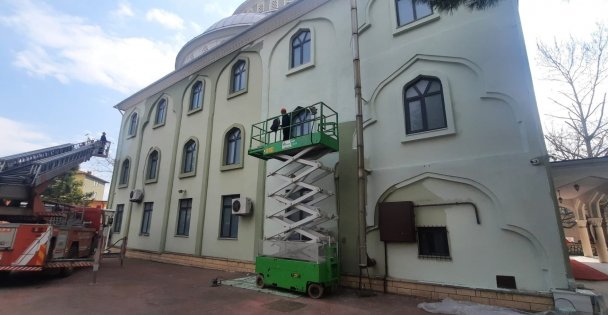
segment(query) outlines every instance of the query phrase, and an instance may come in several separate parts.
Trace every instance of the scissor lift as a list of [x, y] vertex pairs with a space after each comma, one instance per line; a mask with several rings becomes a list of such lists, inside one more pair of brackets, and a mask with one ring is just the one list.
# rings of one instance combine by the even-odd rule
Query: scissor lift
[[298, 108], [289, 114], [291, 125], [282, 128], [289, 128], [290, 138], [284, 141], [282, 130], [270, 131], [270, 127], [273, 121], [282, 117], [276, 116], [252, 126], [249, 155], [266, 160], [273, 159], [279, 161], [279, 165], [266, 176], [270, 179], [280, 183], [269, 192], [268, 197], [276, 201], [280, 206], [271, 210], [266, 208], [265, 216], [275, 227], [272, 233], [263, 240], [262, 254], [256, 258], [257, 287], [272, 286], [306, 293], [313, 298], [320, 298], [326, 290], [335, 287], [339, 282], [339, 266], [336, 242], [330, 234], [319, 227], [323, 223], [336, 219], [335, 215], [331, 215], [316, 206], [320, 202], [332, 196], [333, 192], [321, 188], [318, 182], [335, 171], [331, 168], [325, 166], [318, 160], [325, 155], [338, 151], [338, 114], [322, 102], [304, 108]]

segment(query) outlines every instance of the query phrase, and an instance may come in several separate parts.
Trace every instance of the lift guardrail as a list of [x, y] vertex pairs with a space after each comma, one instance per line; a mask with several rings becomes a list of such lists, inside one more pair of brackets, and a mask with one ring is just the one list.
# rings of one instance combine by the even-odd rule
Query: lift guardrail
[[[288, 151], [298, 150], [312, 145], [321, 144], [336, 151], [338, 150], [338, 113], [322, 102], [310, 106], [297, 108], [288, 114], [291, 122], [289, 126], [280, 126], [276, 131], [270, 130], [274, 120], [281, 121], [282, 115], [275, 116], [261, 122], [252, 125], [249, 150], [247, 154], [263, 159], [268, 159], [278, 153], [284, 153]], [[289, 139], [284, 139], [282, 130], [289, 127]]]

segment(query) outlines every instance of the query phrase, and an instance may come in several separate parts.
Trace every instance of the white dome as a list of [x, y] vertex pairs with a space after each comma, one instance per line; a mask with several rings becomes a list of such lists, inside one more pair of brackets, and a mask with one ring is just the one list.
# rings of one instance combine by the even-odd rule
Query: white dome
[[178, 54], [176, 58], [175, 68], [178, 69], [189, 63], [213, 48], [223, 43], [238, 34], [265, 17], [267, 14], [253, 13], [243, 13], [227, 17], [215, 23], [202, 34], [196, 37], [184, 45]]
[[278, 10], [297, 0], [246, 0], [236, 9], [233, 15], [220, 20], [209, 27], [205, 32], [191, 40], [183, 46], [176, 58], [175, 68], [178, 69], [198, 58], [210, 50], [244, 31], [252, 25]]
[[233, 15], [220, 20], [207, 29], [203, 34], [205, 34], [222, 29], [233, 27], [242, 26], [249, 26], [255, 23], [260, 20], [266, 16], [266, 14], [260, 13], [241, 13], [239, 14]]
[[246, 0], [235, 10], [234, 14], [245, 13], [252, 13], [256, 12], [259, 13], [263, 13], [270, 12], [278, 10], [291, 3], [297, 0]]

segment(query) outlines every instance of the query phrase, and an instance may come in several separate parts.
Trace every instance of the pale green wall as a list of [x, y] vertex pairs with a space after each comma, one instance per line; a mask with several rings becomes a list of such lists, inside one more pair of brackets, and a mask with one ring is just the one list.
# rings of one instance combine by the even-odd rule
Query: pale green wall
[[[567, 274], [551, 190], [545, 166], [530, 166], [529, 159], [546, 155], [517, 13], [517, 1], [505, 1], [483, 12], [457, 11], [451, 14], [435, 15], [403, 28], [395, 28], [393, 1], [359, 0], [363, 89], [365, 104], [366, 168], [370, 171], [367, 195], [367, 226], [374, 228], [378, 203], [387, 200], [410, 200], [416, 203], [469, 201], [478, 204], [482, 224], [477, 226], [469, 210], [447, 208], [418, 212], [418, 223], [448, 226], [453, 261], [419, 260], [416, 245], [389, 245], [389, 276], [396, 278], [493, 289], [496, 274], [515, 275], [519, 289], [537, 291], [568, 287]], [[125, 221], [131, 212], [130, 247], [246, 260], [254, 260], [262, 233], [269, 235], [273, 226], [263, 226], [264, 190], [276, 184], [263, 177], [273, 166], [246, 156], [243, 169], [220, 171], [224, 135], [230, 125], [238, 123], [244, 126], [246, 151], [251, 124], [278, 114], [281, 107], [291, 109], [321, 101], [338, 111], [340, 116], [340, 153], [329, 156], [323, 161], [333, 167], [339, 159], [336, 183], [323, 182], [323, 188], [336, 190], [336, 197], [326, 200], [324, 207], [339, 214], [339, 237], [343, 272], [358, 274], [357, 247], [356, 156], [353, 149], [355, 109], [348, 0], [329, 2], [321, 7], [249, 44], [242, 51], [225, 57], [164, 90], [171, 99], [167, 125], [156, 129], [147, 126], [135, 138], [123, 139], [130, 112], [147, 113], [159, 95], [151, 96], [125, 113], [118, 148], [118, 158], [132, 157], [133, 170], [129, 188], [112, 188], [112, 205], [126, 203]], [[405, 135], [403, 104], [403, 86], [420, 75], [435, 76], [442, 81], [448, 117], [448, 129], [410, 137]], [[138, 236], [143, 205], [128, 203], [128, 193], [142, 183], [145, 156], [152, 145], [162, 148], [163, 182], [145, 185], [146, 201], [156, 201], [151, 237]], [[254, 216], [240, 219], [238, 240], [219, 240], [221, 195], [240, 194], [254, 199]], [[289, 41], [298, 30], [304, 28], [312, 30], [314, 52], [313, 63], [296, 71], [289, 69]], [[228, 99], [229, 69], [238, 56], [249, 59], [249, 87], [247, 93]], [[197, 137], [199, 145], [197, 173], [195, 177], [179, 179], [182, 146], [191, 137]], [[191, 196], [194, 202], [189, 238], [174, 238], [178, 199]], [[188, 116], [177, 104], [187, 106], [190, 86], [199, 75], [206, 79], [204, 111]], [[368, 234], [368, 252], [380, 264], [370, 270], [372, 275], [383, 276], [384, 244], [379, 241], [377, 231]], [[181, 188], [187, 191], [185, 195], [177, 193]], [[266, 209], [276, 206], [267, 201]], [[165, 226], [166, 238], [161, 239]]]
[[[260, 76], [263, 72], [260, 58], [257, 53], [242, 53], [234, 57], [221, 72], [215, 90], [217, 96], [214, 117], [214, 130], [210, 149], [213, 153], [210, 158], [209, 175], [205, 220], [203, 231], [202, 253], [206, 256], [233, 258], [252, 261], [255, 256], [254, 249], [256, 224], [253, 216], [245, 216], [239, 218], [237, 239], [220, 239], [220, 223], [222, 204], [221, 196], [237, 194], [253, 199], [254, 212], [263, 211], [257, 200], [258, 169], [259, 163], [258, 159], [248, 156], [250, 126], [260, 120], [261, 86]], [[243, 127], [244, 131], [241, 135], [244, 146], [244, 159], [243, 168], [228, 170], [221, 170], [226, 132], [236, 124]], [[230, 98], [228, 96], [231, 68], [234, 62], [242, 59], [248, 61], [248, 85], [247, 92]]]
[[354, 148], [354, 136], [356, 127], [354, 122], [340, 123], [340, 134], [340, 160], [336, 174], [336, 182], [339, 211], [339, 246], [341, 258], [341, 269], [343, 273], [353, 274], [357, 275], [359, 271], [358, 250], [358, 198], [356, 198], [358, 189], [357, 180], [357, 162], [356, 151]]

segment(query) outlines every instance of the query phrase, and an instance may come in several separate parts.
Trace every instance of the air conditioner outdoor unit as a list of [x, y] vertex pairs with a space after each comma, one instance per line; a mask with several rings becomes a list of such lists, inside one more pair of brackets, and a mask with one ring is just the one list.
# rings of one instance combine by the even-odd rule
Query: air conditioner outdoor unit
[[252, 210], [252, 202], [250, 198], [246, 197], [239, 197], [241, 198], [236, 198], [232, 200], [232, 214], [237, 215], [247, 215], [251, 214]]
[[144, 194], [143, 190], [137, 189], [131, 191], [129, 200], [132, 202], [136, 202], [139, 203], [143, 201]]

